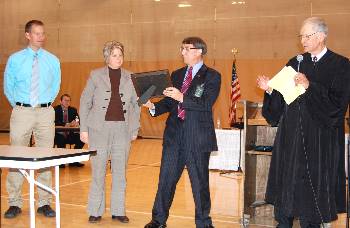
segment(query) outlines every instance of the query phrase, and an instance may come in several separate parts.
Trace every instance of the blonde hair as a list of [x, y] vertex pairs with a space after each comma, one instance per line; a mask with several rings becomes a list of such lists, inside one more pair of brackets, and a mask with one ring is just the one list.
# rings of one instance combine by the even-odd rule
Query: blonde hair
[[123, 56], [124, 56], [124, 47], [122, 43], [115, 41], [108, 41], [110, 42], [106, 42], [103, 49], [103, 54], [105, 62], [107, 63], [111, 54], [113, 50], [117, 48], [118, 49], [120, 50]]

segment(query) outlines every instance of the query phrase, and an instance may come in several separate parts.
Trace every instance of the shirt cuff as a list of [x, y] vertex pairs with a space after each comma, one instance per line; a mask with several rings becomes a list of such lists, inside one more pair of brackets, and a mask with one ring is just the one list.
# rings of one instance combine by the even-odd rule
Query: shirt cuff
[[149, 114], [150, 112], [151, 116], [155, 116], [155, 109], [149, 109]]
[[267, 90], [265, 92], [270, 95], [272, 94], [273, 90], [271, 90], [271, 92]]

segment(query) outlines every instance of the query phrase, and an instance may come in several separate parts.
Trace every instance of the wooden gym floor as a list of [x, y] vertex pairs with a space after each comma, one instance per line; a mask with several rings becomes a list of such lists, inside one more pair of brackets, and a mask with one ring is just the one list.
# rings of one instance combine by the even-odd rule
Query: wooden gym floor
[[[153, 202], [157, 188], [162, 145], [162, 141], [157, 139], [137, 139], [132, 145], [127, 172], [126, 212], [131, 221], [126, 225], [116, 221], [112, 221], [109, 211], [109, 198], [111, 183], [111, 176], [108, 171], [106, 181], [106, 198], [107, 208], [101, 222], [96, 224], [92, 224], [88, 223], [88, 216], [86, 209], [90, 180], [90, 163], [85, 161], [85, 166], [81, 168], [73, 167], [67, 167], [60, 170], [61, 221], [61, 227], [77, 228], [94, 227], [120, 227], [141, 228], [150, 221]], [[221, 175], [220, 172], [210, 171], [210, 185], [212, 204], [211, 214], [215, 228], [236, 228], [241, 227], [240, 222], [241, 215], [239, 211], [242, 201], [240, 197], [243, 183], [243, 179], [241, 174], [232, 173]], [[191, 188], [186, 169], [177, 186], [177, 189], [167, 224], [169, 228], [195, 227], [194, 222], [194, 206]], [[1, 177], [1, 227], [22, 228], [29, 227], [29, 185], [25, 180], [22, 193], [24, 200], [24, 205], [22, 209], [22, 213], [16, 219], [3, 219], [3, 213], [8, 207], [7, 203], [6, 180], [7, 170], [3, 168], [3, 173]], [[275, 227], [275, 221], [271, 218], [261, 218], [257, 219], [251, 218], [249, 227], [256, 228]], [[36, 215], [36, 227], [41, 228], [51, 228], [55, 227], [55, 219], [43, 217], [42, 215]], [[341, 215], [337, 223], [332, 224], [332, 227], [345, 227], [345, 215]], [[9, 144], [8, 134], [4, 133], [0, 133], [0, 144]], [[56, 206], [52, 203], [53, 208]]]

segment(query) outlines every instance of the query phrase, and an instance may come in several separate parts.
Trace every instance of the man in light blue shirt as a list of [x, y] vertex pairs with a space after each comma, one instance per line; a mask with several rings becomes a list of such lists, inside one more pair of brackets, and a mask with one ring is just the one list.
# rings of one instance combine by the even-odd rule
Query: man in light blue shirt
[[40, 77], [39, 84], [39, 104], [43, 104], [52, 103], [56, 97], [59, 91], [61, 77], [60, 64], [58, 58], [44, 49], [40, 48], [35, 50], [29, 45], [28, 47], [13, 54], [9, 58], [6, 67], [4, 77], [4, 92], [12, 107], [16, 106], [16, 102], [24, 104], [30, 104], [30, 93], [32, 73], [32, 65], [35, 54], [37, 54], [39, 65], [39, 73]]
[[[54, 110], [51, 105], [59, 91], [61, 79], [60, 63], [57, 57], [42, 48], [45, 40], [44, 26], [43, 22], [36, 20], [31, 20], [25, 26], [25, 36], [28, 41], [28, 47], [13, 54], [9, 57], [4, 74], [4, 92], [13, 109], [11, 114], [10, 125], [10, 137], [11, 145], [24, 146], [28, 146], [32, 133], [35, 140], [35, 146], [52, 148], [54, 143], [55, 124], [54, 126], [55, 115]], [[20, 214], [23, 203], [21, 196], [21, 190], [24, 176], [16, 169], [10, 169], [7, 178], [6, 186], [9, 195], [8, 202], [10, 207], [5, 213], [5, 218], [13, 218]], [[55, 217], [55, 212], [50, 206], [51, 199], [52, 197], [50, 193], [38, 187], [39, 200], [37, 212], [47, 217]], [[52, 176], [50, 168], [38, 170], [38, 182], [39, 182], [51, 188]]]

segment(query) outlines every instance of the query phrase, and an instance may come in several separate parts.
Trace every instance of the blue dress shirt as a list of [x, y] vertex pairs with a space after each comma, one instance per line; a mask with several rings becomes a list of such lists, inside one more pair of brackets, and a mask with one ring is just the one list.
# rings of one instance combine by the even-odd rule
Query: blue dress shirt
[[[193, 66], [192, 71], [192, 80], [196, 75], [198, 71], [199, 71], [203, 64], [203, 61], [201, 61], [197, 63]], [[186, 75], [187, 75], [189, 69], [189, 65], [187, 68]], [[185, 78], [184, 79], [185, 81]]]
[[[15, 53], [10, 56], [7, 62], [4, 75], [4, 92], [8, 100], [12, 106], [16, 106], [16, 102], [30, 104], [31, 82], [32, 72], [32, 68], [35, 52], [29, 47], [26, 48]], [[60, 63], [57, 57], [42, 48], [37, 51], [38, 56], [39, 72], [40, 81], [39, 82], [39, 104], [52, 103], [56, 97], [59, 91], [61, 80], [61, 76]]]

